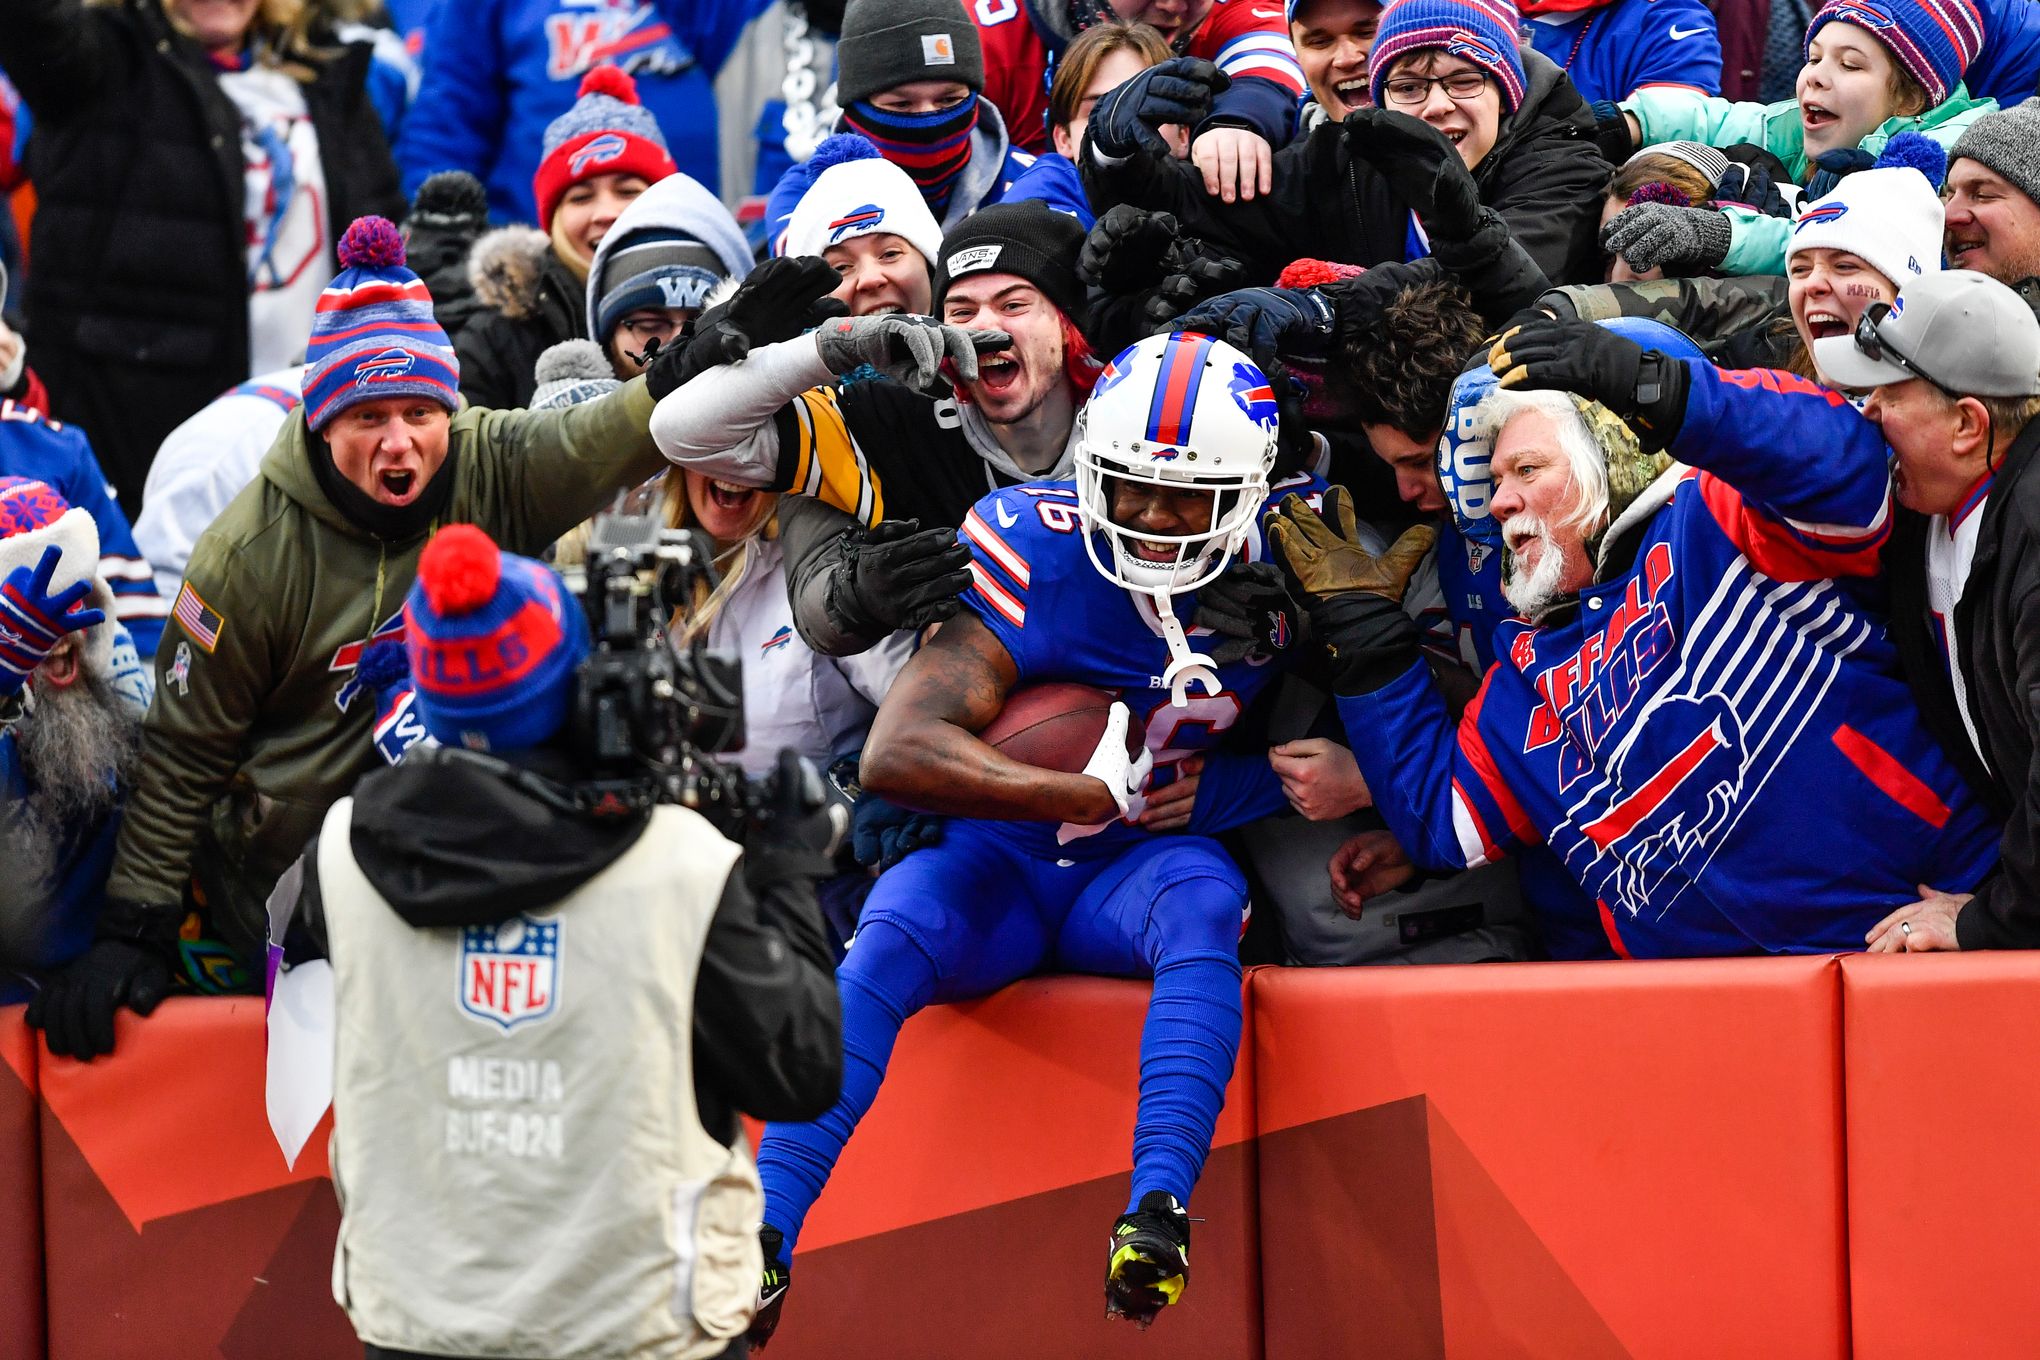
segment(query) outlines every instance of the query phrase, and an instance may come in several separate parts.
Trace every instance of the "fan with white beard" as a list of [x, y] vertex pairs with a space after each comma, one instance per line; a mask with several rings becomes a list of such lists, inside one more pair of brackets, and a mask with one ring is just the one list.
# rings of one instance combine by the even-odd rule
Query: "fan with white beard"
[[[1526, 512], [1515, 517], [1504, 529], [1506, 554], [1503, 565], [1503, 592], [1510, 604], [1525, 617], [1535, 619], [1551, 607], [1561, 595], [1560, 583], [1565, 564], [1563, 551], [1555, 545], [1542, 518]], [[1527, 557], [1524, 547], [1534, 541], [1537, 546], [1534, 562], [1526, 570], [1523, 565]]]

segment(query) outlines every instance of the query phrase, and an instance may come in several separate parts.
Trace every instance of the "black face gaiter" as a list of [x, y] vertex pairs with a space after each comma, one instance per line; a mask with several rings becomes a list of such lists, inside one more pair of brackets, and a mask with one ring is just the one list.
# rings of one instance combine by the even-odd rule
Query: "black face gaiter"
[[322, 434], [313, 431], [310, 459], [314, 476], [330, 503], [350, 522], [381, 541], [392, 543], [411, 539], [423, 534], [442, 513], [451, 499], [458, 448], [451, 444], [439, 469], [412, 504], [400, 507], [386, 506], [358, 488], [338, 471], [330, 447]]

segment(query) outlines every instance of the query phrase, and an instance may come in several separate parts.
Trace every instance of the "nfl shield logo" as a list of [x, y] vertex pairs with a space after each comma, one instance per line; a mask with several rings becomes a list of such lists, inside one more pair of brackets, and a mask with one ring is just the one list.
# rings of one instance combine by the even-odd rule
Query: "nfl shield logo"
[[477, 1020], [496, 1025], [506, 1033], [522, 1022], [544, 1019], [556, 1010], [560, 979], [559, 939], [563, 923], [520, 914], [498, 924], [463, 927], [458, 962], [457, 999], [461, 1010]]

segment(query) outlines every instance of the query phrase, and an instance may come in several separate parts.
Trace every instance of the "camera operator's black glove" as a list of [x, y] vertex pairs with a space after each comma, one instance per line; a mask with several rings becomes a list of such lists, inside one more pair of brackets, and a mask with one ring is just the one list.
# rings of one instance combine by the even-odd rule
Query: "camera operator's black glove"
[[830, 797], [825, 779], [812, 763], [790, 748], [781, 748], [773, 773], [765, 779], [762, 790], [763, 807], [750, 821], [744, 843], [745, 884], [761, 896], [772, 886], [794, 880], [821, 881], [834, 875], [833, 855], [848, 825], [848, 813]]
[[1247, 287], [1252, 281], [1246, 264], [1195, 238], [1182, 237], [1172, 243], [1165, 261], [1165, 277], [1142, 305], [1142, 314], [1157, 333], [1169, 329], [1174, 319], [1206, 299]]
[[145, 906], [109, 898], [102, 914], [99, 935], [84, 953], [47, 980], [29, 1004], [25, 1020], [43, 1031], [52, 1053], [87, 1061], [114, 1051], [114, 1015], [124, 1004], [140, 1016], [148, 1016], [171, 990], [180, 909], [167, 906]]
[[1231, 77], [1209, 60], [1191, 57], [1175, 57], [1143, 70], [1099, 99], [1091, 113], [1088, 136], [1095, 148], [1105, 156], [1120, 161], [1141, 151], [1163, 158], [1172, 156], [1172, 150], [1158, 129], [1163, 125], [1199, 126], [1208, 111], [1213, 97], [1231, 86]]
[[1593, 322], [1544, 320], [1507, 330], [1488, 351], [1488, 362], [1502, 388], [1563, 390], [1597, 401], [1631, 427], [1645, 453], [1665, 450], [1683, 425], [1690, 376], [1685, 366]]
[[1118, 204], [1098, 219], [1078, 252], [1077, 273], [1082, 280], [1114, 296], [1143, 291], [1159, 283], [1165, 275], [1169, 253], [1180, 233], [1176, 218], [1167, 212], [1152, 212], [1127, 204]]
[[690, 339], [660, 349], [650, 361], [646, 386], [656, 401], [705, 370], [741, 361], [755, 347], [793, 339], [826, 319], [848, 314], [847, 305], [829, 296], [842, 282], [832, 266], [818, 255], [770, 259], [753, 271], [730, 299], [698, 316]]
[[1307, 636], [1305, 613], [1290, 594], [1282, 569], [1272, 562], [1248, 562], [1236, 559], [1212, 582], [1198, 590], [1194, 624], [1210, 629], [1224, 639], [1207, 650], [1218, 664], [1236, 663], [1255, 651], [1277, 655], [1298, 644]]
[[1420, 656], [1420, 630], [1400, 604], [1409, 579], [1436, 542], [1437, 528], [1426, 523], [1411, 527], [1388, 549], [1377, 556], [1361, 543], [1351, 498], [1343, 487], [1335, 487], [1325, 498], [1327, 516], [1322, 517], [1294, 493], [1263, 518], [1271, 543], [1300, 592], [1315, 635], [1325, 646], [1332, 664], [1335, 692], [1344, 695], [1368, 694], [1385, 686], [1409, 670]]
[[1481, 225], [1479, 188], [1456, 147], [1444, 134], [1422, 120], [1394, 110], [1374, 107], [1350, 113], [1343, 121], [1346, 147], [1351, 156], [1373, 166], [1385, 178], [1396, 195], [1418, 215], [1430, 235], [1458, 241], [1469, 236]]
[[851, 529], [842, 540], [842, 565], [830, 573], [824, 604], [832, 624], [846, 634], [876, 639], [903, 629], [917, 630], [953, 616], [960, 606], [959, 596], [970, 586], [970, 549], [959, 541], [955, 529], [938, 527], [922, 530], [913, 519], [902, 521], [886, 520], [868, 529]]

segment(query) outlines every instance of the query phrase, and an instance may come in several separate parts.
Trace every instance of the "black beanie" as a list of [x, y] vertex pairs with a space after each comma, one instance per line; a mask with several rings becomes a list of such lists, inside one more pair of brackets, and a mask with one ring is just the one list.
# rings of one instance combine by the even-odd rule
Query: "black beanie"
[[984, 85], [983, 57], [976, 25], [957, 0], [850, 0], [844, 11], [837, 50], [837, 103], [842, 108], [902, 84], [924, 80], [957, 81], [980, 95]]
[[1032, 284], [1083, 331], [1087, 317], [1084, 286], [1076, 273], [1076, 262], [1087, 233], [1073, 216], [1052, 209], [1037, 199], [984, 207], [963, 220], [942, 239], [933, 289], [937, 314], [952, 281], [974, 273], [990, 272], [1014, 275]]

